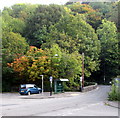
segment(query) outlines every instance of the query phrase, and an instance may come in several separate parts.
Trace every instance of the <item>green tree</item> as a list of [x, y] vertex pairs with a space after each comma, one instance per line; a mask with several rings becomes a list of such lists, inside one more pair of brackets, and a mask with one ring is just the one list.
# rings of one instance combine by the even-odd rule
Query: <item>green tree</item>
[[[53, 44], [52, 42], [51, 47], [47, 48], [46, 51], [49, 52], [50, 64], [51, 64], [50, 67], [51, 70], [50, 75], [52, 75], [54, 80], [57, 79], [61, 78], [65, 78], [69, 79], [69, 84], [67, 86], [71, 88], [72, 86], [76, 87], [80, 85], [78, 84], [79, 80], [80, 75], [81, 77], [82, 65], [82, 58], [81, 60], [82, 56], [76, 51], [77, 52], [72, 52], [70, 55], [69, 52], [64, 50], [65, 49], [61, 49], [58, 44], [54, 43]], [[58, 54], [57, 55], [57, 56], [54, 55]]]
[[17, 18], [23, 21], [26, 21], [28, 18], [29, 16], [30, 18], [31, 14], [32, 16], [35, 10], [38, 6], [39, 5], [34, 5], [30, 4], [18, 3], [20, 4], [16, 4], [8, 8], [9, 7], [4, 7], [3, 12], [7, 11], [10, 16], [14, 18]]
[[93, 7], [92, 8], [100, 12], [101, 14], [102, 19], [106, 18], [108, 20], [116, 23], [117, 28], [118, 26], [118, 21], [120, 20], [118, 20], [119, 2], [98, 2], [100, 3], [96, 2], [90, 2], [89, 5]]
[[102, 24], [100, 26], [97, 30], [97, 32], [99, 39], [101, 43], [101, 53], [100, 57], [101, 61], [101, 65], [100, 70], [102, 72], [100, 72], [102, 80], [103, 80], [104, 77], [106, 80], [106, 82], [109, 82], [112, 77], [114, 77], [119, 74], [118, 65], [119, 67], [119, 61], [117, 60], [119, 60], [118, 56], [119, 58], [118, 47], [118, 42], [117, 33], [117, 29], [114, 23], [106, 20], [105, 18], [103, 21], [102, 19]]
[[43, 50], [45, 47], [50, 48], [52, 44], [53, 43], [57, 43], [59, 46], [60, 47], [65, 50], [69, 52], [68, 53], [72, 54], [72, 53], [77, 51], [80, 54], [85, 53], [85, 74], [88, 78], [90, 76], [92, 72], [98, 70], [99, 68], [99, 59], [100, 47], [100, 43], [95, 32], [93, 28], [80, 17], [80, 15], [75, 16], [69, 15], [64, 17], [57, 23], [57, 24], [49, 28], [51, 29], [51, 30], [47, 37], [47, 42], [42, 45]]
[[32, 45], [39, 47], [42, 46], [40, 45], [46, 41], [46, 38], [45, 38], [47, 34], [48, 32], [49, 34], [49, 27], [54, 24], [58, 22], [65, 13], [65, 11], [63, 7], [58, 5], [39, 5], [36, 9], [34, 13], [34, 15], [32, 15], [29, 19], [28, 17], [27, 24], [25, 35], [28, 39], [29, 44]]
[[10, 31], [17, 33], [21, 33], [21, 35], [24, 31], [25, 26], [25, 22], [17, 18], [14, 18], [9, 15], [7, 11], [4, 11], [2, 14], [2, 31], [5, 32], [12, 32]]
[[[28, 45], [26, 42], [25, 38], [24, 38], [19, 34], [11, 32], [3, 32], [2, 37], [2, 61], [3, 59], [2, 64], [2, 79], [3, 77], [2, 82], [3, 82], [2, 86], [3, 84], [3, 89], [1, 90], [6, 91], [8, 91], [7, 88], [11, 88], [12, 86], [13, 85], [18, 82], [17, 79], [17, 77], [13, 70], [13, 69], [8, 67], [7, 64], [8, 63], [12, 62], [14, 58], [21, 56], [19, 55], [24, 55], [27, 49]], [[9, 90], [10, 92], [10, 89]]]

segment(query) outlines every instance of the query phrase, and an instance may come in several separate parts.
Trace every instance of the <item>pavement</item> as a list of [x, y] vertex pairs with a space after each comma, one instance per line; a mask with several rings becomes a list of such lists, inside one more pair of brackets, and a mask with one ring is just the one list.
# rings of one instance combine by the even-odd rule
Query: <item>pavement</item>
[[[51, 96], [50, 97], [50, 92], [46, 92], [38, 94], [24, 95], [20, 95], [16, 93], [17, 94], [16, 97], [18, 96], [18, 98], [23, 99], [43, 99], [54, 98], [58, 98], [69, 97], [76, 96], [82, 94], [81, 92], [68, 92], [60, 93], [54, 94], [53, 92]], [[4, 98], [4, 93], [3, 96]]]

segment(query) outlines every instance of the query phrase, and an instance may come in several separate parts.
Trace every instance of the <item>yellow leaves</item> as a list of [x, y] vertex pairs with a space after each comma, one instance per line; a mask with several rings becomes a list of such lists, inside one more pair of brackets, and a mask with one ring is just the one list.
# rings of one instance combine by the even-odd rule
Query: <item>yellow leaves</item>
[[25, 69], [28, 65], [28, 61], [27, 57], [23, 56], [22, 57], [15, 59], [14, 59], [13, 63], [7, 63], [8, 66], [13, 68], [15, 70], [13, 71], [20, 72], [25, 70]]
[[65, 11], [69, 13], [72, 11], [67, 7], [64, 7]]
[[37, 49], [36, 47], [32, 46], [30, 46], [30, 48], [28, 52], [27, 51], [27, 56], [22, 56], [19, 58], [15, 58], [13, 62], [11, 63], [6, 64], [8, 65], [8, 66], [13, 68], [15, 72], [18, 72], [20, 76], [24, 76], [26, 74], [30, 76], [28, 77], [32, 80], [35, 80], [37, 77], [39, 80], [39, 75], [42, 73], [47, 73], [45, 74], [49, 73], [50, 69], [49, 71], [49, 65], [51, 62], [48, 58], [48, 56], [46, 56], [46, 52], [45, 51], [41, 49]]
[[13, 65], [13, 63], [7, 63], [7, 66], [12, 67]]

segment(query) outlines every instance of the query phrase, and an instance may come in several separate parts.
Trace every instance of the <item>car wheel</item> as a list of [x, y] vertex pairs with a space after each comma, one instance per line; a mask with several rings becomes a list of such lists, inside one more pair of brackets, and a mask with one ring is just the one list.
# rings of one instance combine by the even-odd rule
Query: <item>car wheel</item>
[[29, 90], [28, 95], [31, 95], [31, 92]]
[[42, 91], [39, 91], [39, 95], [41, 92]]

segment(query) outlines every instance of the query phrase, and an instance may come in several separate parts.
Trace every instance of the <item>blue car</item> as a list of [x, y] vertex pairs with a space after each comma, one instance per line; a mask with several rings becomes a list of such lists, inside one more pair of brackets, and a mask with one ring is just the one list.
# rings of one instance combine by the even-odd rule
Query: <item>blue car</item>
[[38, 87], [34, 84], [22, 84], [24, 85], [20, 85], [19, 93], [22, 95], [27, 95], [41, 93], [42, 91], [42, 89]]

